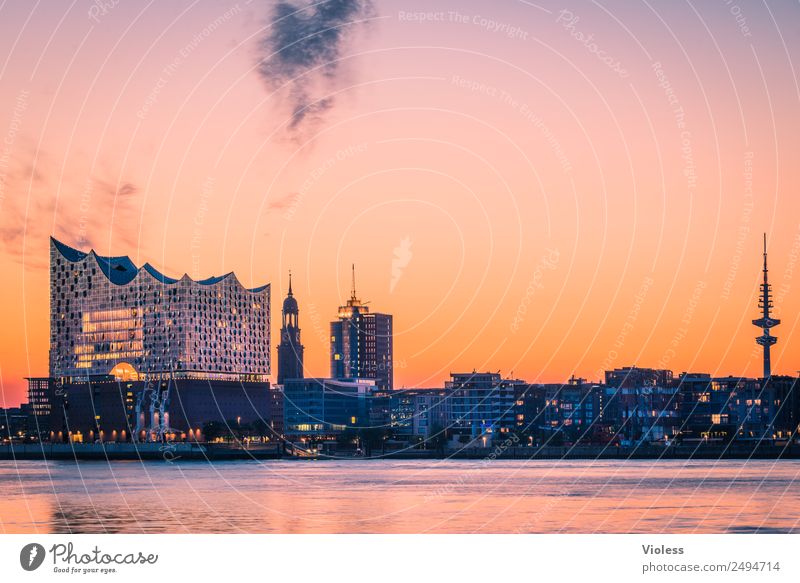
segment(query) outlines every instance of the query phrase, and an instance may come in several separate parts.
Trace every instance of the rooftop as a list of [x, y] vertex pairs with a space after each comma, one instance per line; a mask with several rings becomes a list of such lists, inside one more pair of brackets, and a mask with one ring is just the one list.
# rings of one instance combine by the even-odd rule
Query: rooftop
[[[214, 276], [201, 280], [194, 280], [186, 274], [177, 279], [165, 275], [149, 263], [146, 263], [139, 269], [128, 256], [100, 256], [93, 250], [85, 252], [76, 249], [51, 237], [51, 244], [63, 257], [72, 263], [76, 263], [82, 261], [89, 256], [93, 257], [102, 272], [110, 282], [121, 286], [130, 283], [143, 270], [156, 280], [163, 284], [170, 285], [186, 280], [201, 285], [212, 286], [231, 277], [239, 287], [243, 287], [234, 273], [230, 272], [221, 276]], [[253, 288], [243, 288], [247, 291], [255, 293], [261, 292], [268, 288], [269, 284]]]

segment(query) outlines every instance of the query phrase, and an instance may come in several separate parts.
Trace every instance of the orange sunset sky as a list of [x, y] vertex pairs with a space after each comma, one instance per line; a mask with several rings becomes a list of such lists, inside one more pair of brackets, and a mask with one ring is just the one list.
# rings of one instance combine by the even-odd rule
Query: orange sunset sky
[[[25, 376], [46, 375], [48, 342], [48, 236], [106, 255], [130, 255], [138, 265], [148, 261], [169, 275], [202, 277], [234, 271], [247, 287], [272, 282], [273, 344], [278, 343], [279, 311], [292, 269], [309, 375], [328, 376], [328, 323], [349, 294], [351, 262], [356, 264], [358, 293], [373, 309], [395, 315], [395, 387], [440, 386], [451, 371], [490, 370], [537, 382], [556, 382], [575, 375], [595, 380], [605, 368], [634, 365], [758, 377], [762, 366], [755, 342], [762, 231], [767, 233], [777, 318], [772, 372], [792, 375], [800, 366], [797, 326], [800, 312], [800, 62], [800, 7], [795, 3], [677, 2], [572, 2], [567, 12], [560, 3], [394, 0], [357, 3], [324, 28], [325, 6], [262, 1], [76, 2], [0, 2], [0, 245], [1, 295], [0, 378], [7, 407], [24, 400]], [[276, 37], [292, 43], [288, 24], [330, 35], [315, 55], [273, 51]]]

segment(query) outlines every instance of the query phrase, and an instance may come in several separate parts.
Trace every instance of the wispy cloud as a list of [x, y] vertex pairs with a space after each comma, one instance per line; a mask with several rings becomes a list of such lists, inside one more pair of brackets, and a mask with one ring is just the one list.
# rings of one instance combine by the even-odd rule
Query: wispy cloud
[[[8, 195], [3, 202], [0, 218], [0, 245], [5, 255], [32, 270], [47, 268], [49, 260], [48, 248], [50, 234], [81, 249], [97, 248], [103, 234], [111, 234], [115, 242], [131, 250], [137, 245], [141, 194], [140, 189], [131, 181], [116, 182], [103, 178], [91, 178], [80, 184], [68, 177], [61, 179], [59, 169], [51, 168], [45, 156], [27, 153], [9, 170], [5, 184]], [[61, 197], [56, 201], [57, 183], [61, 180]], [[28, 161], [38, 159], [35, 169]]]
[[297, 192], [291, 192], [283, 196], [270, 201], [267, 205], [268, 211], [279, 210], [285, 210], [294, 206], [301, 195]]
[[288, 84], [288, 94], [291, 111], [290, 131], [297, 131], [310, 122], [318, 120], [335, 105], [335, 101], [329, 94], [335, 83], [340, 70], [340, 59], [344, 45], [355, 31], [357, 24], [365, 19], [371, 12], [371, 2], [367, 0], [325, 0], [306, 6], [300, 6], [290, 1], [279, 1], [273, 9], [265, 33], [259, 44], [259, 75], [268, 87], [273, 90]]

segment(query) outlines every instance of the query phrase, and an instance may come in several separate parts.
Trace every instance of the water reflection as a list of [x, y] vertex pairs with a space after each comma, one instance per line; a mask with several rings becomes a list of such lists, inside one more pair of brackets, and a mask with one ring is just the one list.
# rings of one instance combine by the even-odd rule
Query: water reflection
[[372, 533], [455, 533], [730, 532], [734, 533], [800, 532], [800, 497], [794, 484], [800, 473], [800, 462], [794, 461], [545, 461], [436, 461], [359, 460], [338, 462], [288, 461], [207, 463], [93, 462], [0, 462], [0, 523], [4, 532], [107, 533]]

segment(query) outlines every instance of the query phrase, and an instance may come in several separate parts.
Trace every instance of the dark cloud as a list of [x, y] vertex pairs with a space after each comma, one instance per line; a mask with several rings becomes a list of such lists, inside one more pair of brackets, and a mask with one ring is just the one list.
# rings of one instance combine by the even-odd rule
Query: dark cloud
[[116, 194], [117, 196], [126, 197], [137, 194], [139, 190], [135, 185], [129, 182], [125, 182], [117, 189]]
[[329, 0], [306, 7], [287, 1], [280, 1], [274, 7], [264, 36], [259, 42], [259, 75], [269, 88], [274, 90], [289, 83], [288, 94], [292, 116], [289, 125], [290, 131], [295, 131], [308, 122], [319, 119], [334, 106], [334, 98], [325, 96], [333, 87], [340, 68], [339, 61], [343, 47], [356, 28], [357, 21], [364, 19], [371, 11], [371, 2], [367, 0]]

